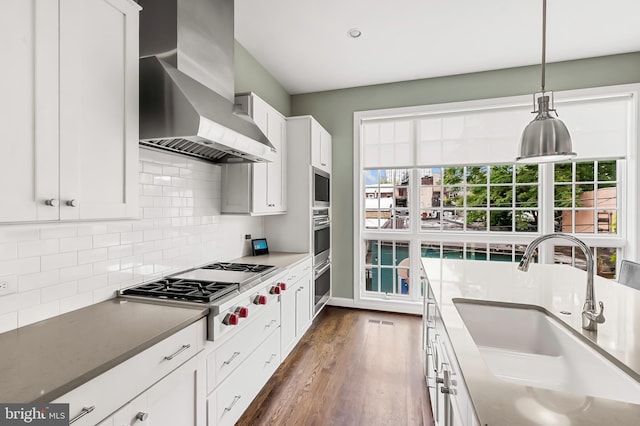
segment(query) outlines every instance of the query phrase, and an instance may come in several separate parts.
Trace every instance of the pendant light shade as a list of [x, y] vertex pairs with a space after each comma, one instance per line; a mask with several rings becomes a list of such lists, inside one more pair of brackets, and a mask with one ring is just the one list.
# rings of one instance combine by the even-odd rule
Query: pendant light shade
[[537, 100], [536, 118], [527, 125], [522, 134], [519, 150], [519, 155], [515, 161], [519, 163], [544, 163], [566, 161], [576, 156], [576, 153], [572, 151], [572, 143], [568, 130], [562, 121], [549, 113], [553, 111], [557, 117], [553, 104], [553, 97], [549, 97], [545, 91], [546, 44], [546, 0], [543, 0], [542, 57], [541, 95]]
[[549, 112], [549, 96], [543, 96], [538, 97], [538, 108], [536, 117], [527, 125], [522, 134], [520, 144], [519, 155], [515, 162], [522, 163], [544, 163], [551, 162], [566, 161], [576, 156], [576, 153], [572, 151], [572, 143], [568, 130], [562, 121], [552, 116]]

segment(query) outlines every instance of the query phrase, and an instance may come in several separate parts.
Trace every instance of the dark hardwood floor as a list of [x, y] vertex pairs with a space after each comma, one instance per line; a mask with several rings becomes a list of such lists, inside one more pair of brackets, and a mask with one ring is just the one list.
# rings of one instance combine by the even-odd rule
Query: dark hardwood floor
[[237, 423], [242, 426], [271, 425], [372, 425], [432, 425], [428, 394], [420, 363], [421, 319], [416, 316], [350, 309], [327, 306], [297, 346], [268, 382]]

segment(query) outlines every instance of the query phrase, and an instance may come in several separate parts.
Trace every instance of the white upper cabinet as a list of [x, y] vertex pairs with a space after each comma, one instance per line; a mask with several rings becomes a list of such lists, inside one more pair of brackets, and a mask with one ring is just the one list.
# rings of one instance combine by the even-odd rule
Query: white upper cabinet
[[4, 195], [0, 201], [0, 222], [59, 220], [102, 219], [134, 217], [137, 213], [138, 163], [138, 18], [139, 6], [131, 0], [36, 0], [29, 2], [10, 0], [1, 4], [0, 32], [7, 48], [12, 66], [3, 68], [0, 87], [12, 102], [4, 102], [0, 107], [0, 190]]
[[319, 123], [312, 119], [311, 128], [311, 144], [312, 142], [311, 151], [312, 158], [311, 159], [312, 166], [331, 174], [331, 147], [332, 141], [331, 136]]
[[265, 163], [241, 164], [224, 164], [222, 172], [222, 213], [228, 213], [262, 215], [285, 213], [287, 209], [286, 192], [286, 119], [276, 110], [255, 94], [251, 94], [251, 106], [249, 110], [252, 118], [277, 151], [277, 157], [273, 162]]

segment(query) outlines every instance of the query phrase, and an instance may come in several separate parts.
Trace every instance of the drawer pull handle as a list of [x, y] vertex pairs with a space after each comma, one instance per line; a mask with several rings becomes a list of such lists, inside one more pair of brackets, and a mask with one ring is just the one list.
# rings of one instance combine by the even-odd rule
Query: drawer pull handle
[[273, 319], [269, 324], [265, 325], [265, 328], [268, 328], [272, 326], [273, 324], [277, 322], [277, 320]]
[[223, 360], [223, 365], [229, 365], [239, 354], [240, 356], [240, 352], [234, 352], [233, 354], [228, 360], [224, 361]]
[[190, 348], [192, 346], [189, 344], [185, 344], [187, 345], [183, 345], [181, 348], [171, 355], [167, 356], [164, 357], [165, 360], [171, 360], [181, 353]]
[[267, 365], [271, 363], [277, 355], [278, 354], [272, 353], [268, 361], [265, 362], [265, 365]]
[[89, 407], [83, 407], [80, 413], [76, 417], [72, 418], [69, 422], [69, 424], [72, 424], [93, 411], [94, 411], [95, 407], [96, 406], [93, 406]]
[[224, 410], [225, 414], [227, 411], [231, 411], [234, 406], [239, 400], [241, 397], [240, 395], [236, 395], [233, 400], [230, 406], [226, 407]]
[[138, 421], [142, 421], [142, 422], [146, 421], [148, 417], [148, 413], [146, 412], [141, 411], [136, 414], [135, 419]]

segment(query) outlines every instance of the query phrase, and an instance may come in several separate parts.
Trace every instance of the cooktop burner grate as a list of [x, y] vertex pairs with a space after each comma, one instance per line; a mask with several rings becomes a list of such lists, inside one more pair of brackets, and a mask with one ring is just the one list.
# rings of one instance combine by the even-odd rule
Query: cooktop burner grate
[[239, 289], [239, 283], [216, 282], [186, 279], [169, 278], [165, 278], [160, 280], [124, 290], [122, 294], [129, 295], [135, 295], [167, 299], [192, 301], [205, 303], [213, 301]]
[[211, 264], [198, 268], [201, 269], [220, 270], [229, 271], [250, 272], [257, 273], [261, 273], [269, 270], [274, 268], [274, 266], [270, 265], [249, 264], [243, 263], [234, 263], [219, 262]]

